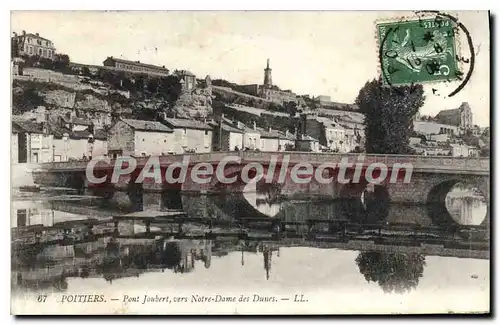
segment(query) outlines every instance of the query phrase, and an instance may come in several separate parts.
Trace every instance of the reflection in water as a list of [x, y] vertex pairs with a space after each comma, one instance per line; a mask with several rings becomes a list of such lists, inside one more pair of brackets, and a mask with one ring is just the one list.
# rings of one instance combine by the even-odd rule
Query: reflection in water
[[445, 199], [446, 208], [455, 222], [462, 225], [480, 225], [485, 219], [487, 212], [487, 205], [486, 200], [477, 188], [459, 183], [457, 183], [447, 195]]
[[425, 264], [425, 258], [422, 254], [402, 253], [364, 252], [359, 254], [356, 259], [356, 263], [361, 273], [368, 282], [376, 282], [382, 289], [385, 293], [404, 293], [416, 288], [419, 282], [419, 279], [423, 276], [423, 272]]
[[[98, 211], [89, 209], [84, 213], [76, 213], [69, 201], [58, 204], [31, 201], [13, 202], [12, 221], [14, 245], [12, 263], [13, 285], [16, 289], [65, 291], [68, 287], [68, 278], [101, 278], [112, 284], [115, 279], [139, 277], [143, 274], [156, 272], [180, 275], [203, 274], [210, 277], [225, 276], [212, 269], [212, 258], [230, 261], [234, 253], [238, 255], [237, 262], [227, 267], [244, 266], [244, 269], [258, 267], [262, 279], [267, 279], [271, 283], [283, 275], [284, 270], [301, 273], [301, 264], [280, 257], [280, 248], [285, 251], [292, 246], [308, 248], [304, 258], [318, 256], [326, 249], [333, 253], [329, 258], [336, 261], [346, 252], [359, 253], [349, 258], [348, 264], [357, 269], [367, 282], [375, 282], [387, 293], [404, 293], [416, 288], [426, 265], [425, 256], [421, 254], [391, 251], [389, 241], [396, 237], [395, 243], [400, 246], [420, 244], [420, 240], [429, 239], [430, 243], [442, 240], [438, 244], [444, 247], [448, 239], [442, 232], [422, 235], [414, 232], [414, 226], [429, 226], [433, 223], [426, 214], [426, 208], [417, 206], [377, 205], [374, 193], [383, 189], [371, 188], [364, 193], [362, 201], [317, 201], [311, 200], [295, 201], [277, 200], [276, 196], [258, 192], [250, 187], [243, 196], [261, 212], [292, 225], [297, 222], [295, 238], [304, 239], [310, 231], [329, 237], [327, 243], [307, 239], [295, 244], [280, 239], [272, 240], [253, 240], [237, 238], [227, 238], [183, 239], [170, 235], [118, 237], [113, 234], [113, 225], [103, 223], [93, 227], [89, 235], [78, 221], [102, 217]], [[325, 220], [378, 221], [381, 214], [385, 224], [409, 224], [409, 228], [387, 229], [380, 230], [343, 228], [340, 224], [320, 224], [311, 228], [306, 223], [311, 220]], [[216, 217], [220, 210], [208, 197], [199, 197], [193, 200], [200, 203], [200, 212], [192, 210], [193, 215], [205, 217]], [[44, 238], [55, 243], [44, 244], [29, 231], [41, 228]], [[348, 249], [347, 241], [355, 239], [363, 245]], [[120, 225], [119, 229], [131, 228], [134, 234], [135, 226]], [[209, 273], [194, 272], [200, 267]], [[120, 283], [126, 288], [128, 281]], [[245, 274], [240, 270], [243, 282]], [[280, 268], [276, 264], [286, 265]], [[224, 271], [238, 272], [232, 269]], [[315, 283], [318, 287], [324, 283]], [[472, 215], [478, 213], [473, 209]]]
[[257, 190], [257, 184], [255, 180], [251, 180], [245, 187], [244, 190], [243, 197], [253, 206], [260, 212], [270, 217], [275, 217], [278, 213], [282, 207], [282, 205], [273, 194], [273, 191], [266, 191], [261, 189]]

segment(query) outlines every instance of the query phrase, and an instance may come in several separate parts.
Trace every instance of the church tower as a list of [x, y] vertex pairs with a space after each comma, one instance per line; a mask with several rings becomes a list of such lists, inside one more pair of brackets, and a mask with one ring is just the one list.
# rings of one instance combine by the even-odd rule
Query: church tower
[[270, 61], [271, 60], [267, 59], [267, 66], [265, 70], [264, 68], [264, 82], [263, 84], [264, 88], [271, 88], [272, 86], [272, 74], [271, 76], [272, 69], [268, 66], [270, 65]]

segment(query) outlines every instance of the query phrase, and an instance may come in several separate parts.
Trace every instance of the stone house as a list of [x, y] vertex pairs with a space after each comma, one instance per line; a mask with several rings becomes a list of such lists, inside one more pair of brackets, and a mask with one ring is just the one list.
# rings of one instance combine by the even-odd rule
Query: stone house
[[300, 134], [295, 141], [295, 150], [298, 151], [316, 152], [320, 152], [320, 145], [319, 140], [312, 137], [308, 135]]
[[192, 72], [185, 70], [181, 70], [176, 72], [176, 75], [179, 77], [182, 88], [184, 91], [188, 91], [192, 90], [197, 87], [196, 86], [196, 77]]
[[253, 150], [260, 149], [260, 133], [258, 130], [255, 122], [253, 122], [253, 127], [249, 127], [240, 122], [237, 122], [237, 127], [242, 129], [244, 133], [243, 140], [243, 148], [247, 150]]
[[260, 151], [268, 151], [272, 152], [285, 151], [285, 149], [295, 145], [295, 137], [288, 132], [288, 131], [284, 133], [277, 130], [273, 130], [272, 128], [264, 129], [258, 128], [260, 135]]
[[137, 156], [163, 155], [175, 153], [176, 146], [174, 132], [172, 129], [159, 122], [153, 121], [136, 120], [130, 119], [120, 119], [111, 127], [108, 133], [108, 155], [114, 158], [124, 155]]
[[435, 141], [439, 143], [444, 143], [450, 140], [450, 138], [449, 134], [443, 133], [441, 134], [433, 134], [429, 136], [429, 139]]
[[55, 121], [51, 120], [47, 121], [50, 133], [53, 138], [53, 157], [54, 161], [62, 161], [88, 159], [92, 157], [101, 156], [107, 154], [107, 133], [102, 129], [96, 129], [92, 123], [87, 120], [73, 116], [69, 118], [66, 116], [59, 116]]
[[20, 56], [26, 55], [29, 56], [37, 56], [53, 60], [56, 50], [53, 42], [52, 41], [42, 37], [37, 33], [34, 34], [23, 31], [19, 34], [15, 33], [11, 39], [12, 45], [15, 50], [17, 55]]
[[52, 146], [53, 138], [51, 134], [49, 134], [45, 123], [26, 120], [12, 120], [12, 126], [13, 132], [17, 133], [17, 136], [12, 136], [12, 147], [16, 146], [15, 142], [17, 141], [17, 163], [38, 163], [51, 162], [53, 158]]
[[326, 117], [322, 117], [311, 115], [302, 115], [302, 133], [309, 135], [314, 138], [319, 140], [320, 144], [330, 150], [341, 152], [348, 152], [355, 148], [355, 136], [354, 132], [349, 132], [346, 136], [346, 129], [334, 120]]
[[460, 132], [458, 127], [456, 126], [426, 121], [414, 121], [414, 130], [416, 133], [426, 135], [426, 136], [434, 134], [447, 134], [451, 136], [457, 136]]
[[467, 144], [461, 144], [453, 143], [455, 144], [450, 144], [451, 149], [451, 153], [453, 157], [478, 157], [479, 155], [479, 149], [473, 146], [465, 145]]
[[19, 134], [22, 133], [22, 129], [20, 129], [17, 125], [13, 123], [12, 125], [11, 140], [11, 147], [10, 151], [11, 159], [11, 164], [15, 164], [19, 163]]
[[243, 149], [243, 131], [237, 128], [229, 121], [223, 117], [218, 123], [214, 121], [209, 123], [213, 128], [213, 140], [212, 145], [215, 151], [217, 149], [220, 151], [234, 151]]
[[171, 118], [164, 118], [163, 122], [169, 129], [173, 130], [173, 153], [180, 154], [190, 152], [203, 153], [212, 151], [212, 134], [213, 130], [211, 126], [207, 123], [195, 120]]

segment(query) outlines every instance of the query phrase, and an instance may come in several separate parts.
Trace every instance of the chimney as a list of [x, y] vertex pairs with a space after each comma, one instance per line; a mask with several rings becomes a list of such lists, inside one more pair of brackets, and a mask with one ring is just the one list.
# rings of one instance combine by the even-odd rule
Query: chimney
[[287, 129], [285, 133], [286, 137], [290, 136], [289, 135], [289, 130]]
[[35, 35], [38, 37], [39, 35], [38, 31]]
[[26, 31], [24, 29], [22, 32], [23, 37], [25, 34], [26, 36]]
[[271, 133], [272, 129], [273, 128], [269, 127], [269, 133]]
[[253, 121], [253, 129], [256, 130], [256, 123], [257, 122]]
[[223, 120], [225, 117], [224, 113], [223, 112], [221, 116]]

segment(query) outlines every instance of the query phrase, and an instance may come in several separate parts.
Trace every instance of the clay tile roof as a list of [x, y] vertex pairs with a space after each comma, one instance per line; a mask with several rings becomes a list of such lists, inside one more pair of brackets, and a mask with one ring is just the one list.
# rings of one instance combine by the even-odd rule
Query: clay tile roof
[[208, 130], [212, 130], [213, 128], [209, 125], [206, 123], [200, 121], [187, 119], [166, 118], [165, 121], [171, 128], [182, 128], [191, 129]]
[[[29, 37], [36, 38], [47, 41], [51, 41], [50, 40], [35, 34], [31, 33], [28, 33], [24, 35], [24, 36]], [[23, 36], [21, 33], [21, 35], [17, 35], [19, 36]]]
[[139, 62], [135, 61], [127, 60], [113, 57], [109, 57], [106, 59], [110, 59], [115, 61], [119, 63], [121, 63], [133, 65], [146, 67], [154, 69], [162, 70], [168, 73], [169, 70], [167, 68], [160, 66], [149, 64]]
[[211, 125], [214, 129], [218, 129], [219, 127], [223, 130], [228, 132], [237, 133], [243, 133], [243, 131], [239, 129], [232, 125], [229, 125], [228, 122], [224, 122], [224, 120], [219, 126], [219, 123], [214, 121], [207, 124]]
[[103, 140], [107, 140], [107, 136], [108, 138], [107, 132], [103, 129], [96, 129], [94, 132], [94, 138], [96, 139]]
[[194, 76], [196, 75], [191, 72], [187, 70], [181, 70], [180, 72], [179, 70], [179, 75], [184, 76]]
[[79, 131], [73, 131], [68, 135], [72, 138], [79, 139], [86, 139], [90, 137], [91, 135], [91, 133], [87, 130], [83, 130]]
[[307, 135], [302, 134], [304, 135], [301, 135], [300, 139], [298, 140], [307, 141], [312, 141], [317, 142], [319, 141], [311, 136]]
[[31, 121], [12, 121], [13, 129], [15, 125], [17, 130], [21, 130], [28, 133], [37, 133], [42, 134], [43, 132], [43, 125], [42, 123], [38, 123]]
[[243, 133], [243, 131], [237, 128], [230, 125], [228, 125], [224, 123], [222, 123], [222, 129], [228, 132], [237, 133]]
[[260, 131], [261, 138], [280, 138], [284, 136], [282, 135], [276, 130], [270, 129], [272, 130], [267, 130], [262, 128], [258, 128], [259, 133]]
[[88, 120], [82, 118], [74, 117], [71, 121], [71, 123], [75, 124], [88, 126], [92, 125], [92, 122]]
[[173, 130], [159, 122], [153, 121], [138, 120], [130, 119], [122, 119], [123, 123], [124, 122], [134, 129], [140, 131], [161, 132], [173, 132]]

